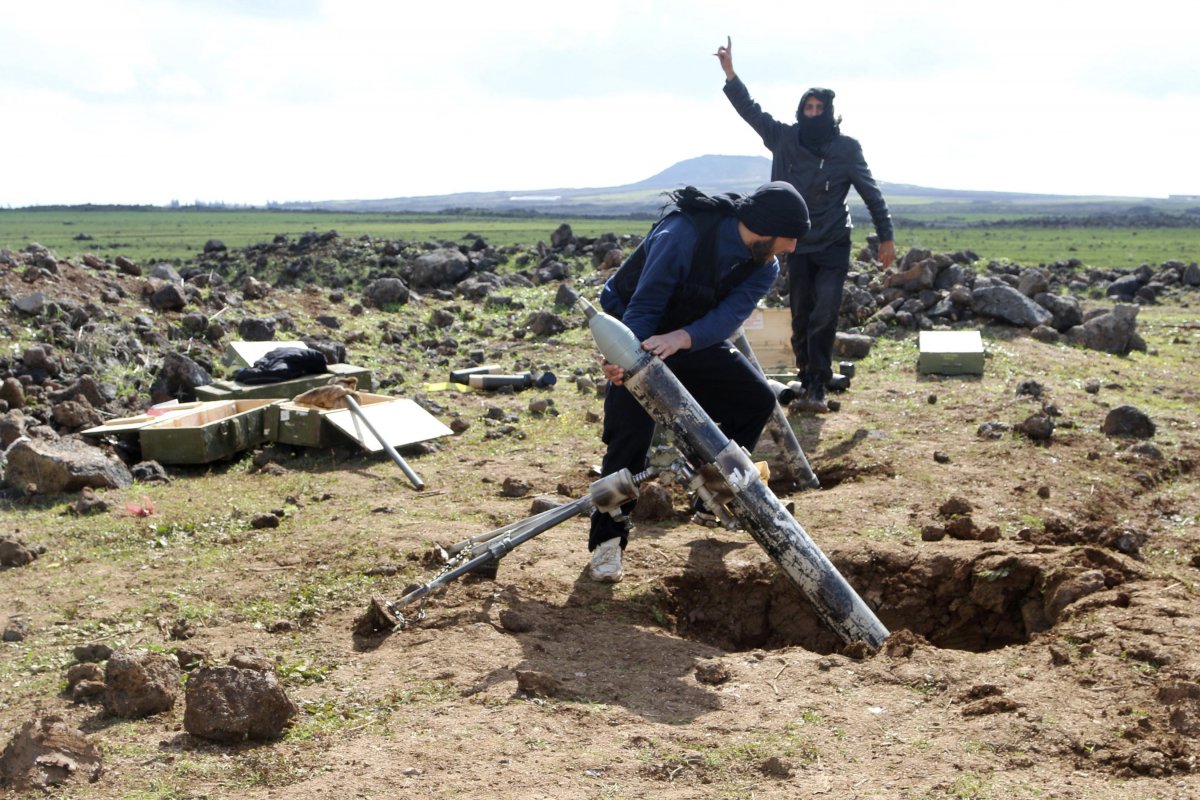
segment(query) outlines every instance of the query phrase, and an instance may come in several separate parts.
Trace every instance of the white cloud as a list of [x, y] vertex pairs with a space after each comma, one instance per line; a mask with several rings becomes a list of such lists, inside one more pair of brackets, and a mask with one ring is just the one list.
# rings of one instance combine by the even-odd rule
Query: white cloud
[[736, 66], [764, 108], [787, 120], [807, 85], [833, 86], [846, 132], [860, 139], [877, 178], [951, 188], [1142, 195], [1200, 192], [1200, 167], [1190, 154], [1200, 85], [1186, 28], [1163, 0], [1145, 0], [1134, 10], [1107, 9], [1073, 0], [1056, 4], [1018, 0], [984, 7], [932, 0], [818, 8], [745, 0], [735, 11], [715, 0], [565, 4], [543, 0], [510, 3], [242, 2], [207, 0], [64, 2], [6, 4], [0, 23], [0, 104], [10, 158], [0, 188], [0, 205], [70, 202], [164, 202], [172, 198], [261, 203], [265, 200], [363, 198], [464, 191], [613, 185], [642, 179], [682, 159], [708, 153], [765, 155], [761, 143], [724, 100], [714, 48], [732, 35]]

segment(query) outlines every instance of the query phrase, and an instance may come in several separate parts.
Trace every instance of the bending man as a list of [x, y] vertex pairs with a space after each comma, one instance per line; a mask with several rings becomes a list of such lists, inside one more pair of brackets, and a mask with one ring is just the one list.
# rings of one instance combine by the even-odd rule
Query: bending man
[[[776, 257], [791, 252], [809, 228], [808, 213], [801, 195], [787, 182], [771, 182], [747, 197], [732, 195], [707, 197], [690, 188], [672, 194], [677, 208], [662, 219], [604, 287], [599, 301], [606, 312], [622, 320], [642, 343], [643, 349], [660, 357], [729, 438], [751, 451], [777, 402], [761, 373], [728, 340], [776, 280], [779, 269]], [[644, 469], [655, 423], [623, 385], [624, 370], [606, 361], [602, 369], [609, 380], [604, 405], [603, 440], [607, 447], [602, 466], [604, 476], [626, 467], [634, 474]], [[600, 512], [591, 518], [589, 575], [596, 581], [617, 582], [623, 577], [621, 554], [628, 541], [628, 525]]]

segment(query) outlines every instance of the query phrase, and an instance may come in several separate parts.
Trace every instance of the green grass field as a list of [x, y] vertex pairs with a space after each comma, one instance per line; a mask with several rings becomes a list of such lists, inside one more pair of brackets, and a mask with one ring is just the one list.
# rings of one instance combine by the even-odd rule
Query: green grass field
[[[546, 241], [559, 224], [566, 221], [578, 235], [595, 236], [604, 233], [645, 233], [652, 221], [644, 218], [591, 219], [468, 215], [370, 214], [243, 210], [102, 209], [71, 208], [0, 210], [0, 247], [18, 251], [33, 241], [45, 245], [62, 258], [73, 259], [88, 251], [111, 259], [123, 254], [137, 261], [174, 261], [196, 257], [209, 239], [219, 239], [232, 249], [269, 241], [280, 233], [294, 239], [307, 232], [337, 230], [342, 237], [354, 238], [363, 235], [387, 239], [414, 241], [463, 241], [468, 235], [481, 236], [495, 246]], [[91, 236], [90, 241], [76, 238], [82, 235]]]
[[1156, 265], [1168, 260], [1190, 262], [1200, 260], [1200, 228], [1034, 227], [1007, 228], [928, 227], [896, 230], [899, 248], [919, 247], [942, 253], [968, 248], [986, 259], [1005, 259], [1024, 265], [1046, 264], [1075, 258], [1092, 268], [1134, 268], [1144, 263]]
[[[470, 235], [481, 236], [495, 246], [546, 241], [561, 222], [569, 223], [577, 235], [645, 233], [651, 221], [627, 217], [605, 218], [510, 217], [483, 215], [330, 213], [252, 210], [138, 209], [95, 209], [77, 208], [0, 210], [0, 247], [18, 251], [34, 241], [49, 247], [61, 258], [74, 259], [89, 251], [110, 259], [123, 254], [139, 262], [187, 260], [199, 254], [208, 240], [219, 239], [232, 249], [269, 241], [279, 233], [295, 238], [309, 231], [337, 230], [343, 237], [367, 236], [412, 241], [462, 241]], [[957, 222], [941, 226], [897, 229], [897, 243], [901, 254], [913, 246], [943, 252], [970, 249], [985, 259], [1006, 259], [1026, 266], [1076, 258], [1094, 268], [1134, 268], [1144, 263], [1156, 265], [1168, 260], [1200, 261], [1200, 228], [1009, 227], [969, 227]], [[855, 247], [864, 243], [870, 225], [855, 227]]]

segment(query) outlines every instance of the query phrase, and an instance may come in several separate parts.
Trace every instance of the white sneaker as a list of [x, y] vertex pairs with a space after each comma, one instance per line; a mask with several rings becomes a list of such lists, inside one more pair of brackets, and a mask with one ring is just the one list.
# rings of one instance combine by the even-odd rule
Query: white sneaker
[[593, 552], [588, 570], [590, 578], [595, 581], [605, 583], [613, 583], [620, 582], [623, 577], [623, 570], [621, 560], [622, 550], [620, 544], [620, 538], [611, 538], [598, 545]]

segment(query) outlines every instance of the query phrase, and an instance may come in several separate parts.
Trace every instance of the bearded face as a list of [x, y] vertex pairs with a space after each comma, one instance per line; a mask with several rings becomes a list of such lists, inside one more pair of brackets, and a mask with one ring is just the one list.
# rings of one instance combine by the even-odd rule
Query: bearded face
[[797, 244], [797, 240], [793, 238], [777, 237], [772, 237], [754, 242], [750, 245], [751, 257], [754, 264], [761, 266], [769, 262], [774, 258], [783, 256], [793, 251]]

